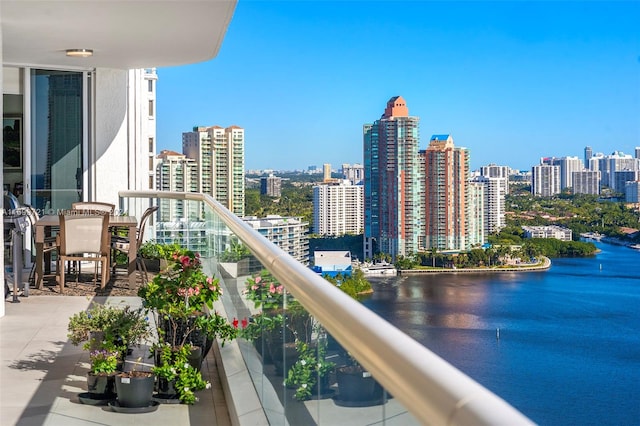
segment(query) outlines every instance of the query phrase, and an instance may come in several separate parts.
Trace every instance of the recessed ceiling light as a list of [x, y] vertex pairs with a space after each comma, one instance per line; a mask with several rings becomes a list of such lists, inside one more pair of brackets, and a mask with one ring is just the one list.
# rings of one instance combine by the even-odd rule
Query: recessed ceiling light
[[84, 58], [89, 57], [93, 55], [93, 50], [89, 49], [67, 49], [66, 51], [66, 55], [72, 57], [80, 57]]

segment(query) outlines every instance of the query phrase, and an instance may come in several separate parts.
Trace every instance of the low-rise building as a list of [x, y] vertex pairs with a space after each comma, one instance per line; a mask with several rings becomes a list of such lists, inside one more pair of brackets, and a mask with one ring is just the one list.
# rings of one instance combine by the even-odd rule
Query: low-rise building
[[572, 233], [571, 229], [562, 227], [555, 225], [550, 225], [548, 226], [523, 226], [524, 234], [525, 238], [553, 238], [558, 239], [564, 241], [572, 241]]
[[269, 215], [264, 218], [259, 218], [254, 216], [244, 217], [243, 220], [250, 226], [290, 255], [305, 265], [309, 264], [309, 252], [308, 223], [302, 221], [301, 217], [284, 217], [277, 215]]

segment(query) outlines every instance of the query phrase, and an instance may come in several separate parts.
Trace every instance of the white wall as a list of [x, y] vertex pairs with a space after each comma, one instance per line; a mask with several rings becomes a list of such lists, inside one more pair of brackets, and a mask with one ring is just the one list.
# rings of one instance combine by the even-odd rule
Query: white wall
[[92, 174], [93, 178], [90, 184], [89, 199], [117, 204], [118, 200], [117, 194], [119, 190], [129, 189], [128, 182], [129, 165], [128, 161], [127, 140], [127, 71], [111, 69], [100, 68], [95, 71], [95, 98], [93, 155], [90, 154], [89, 163], [94, 164]]

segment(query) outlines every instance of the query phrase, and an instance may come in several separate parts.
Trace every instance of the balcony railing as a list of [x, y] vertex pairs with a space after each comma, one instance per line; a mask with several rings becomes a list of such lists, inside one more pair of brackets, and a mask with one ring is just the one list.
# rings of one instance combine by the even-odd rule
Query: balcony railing
[[[461, 372], [297, 261], [253, 229], [210, 196], [194, 193], [178, 193], [154, 191], [121, 191], [120, 209], [138, 215], [151, 204], [155, 205], [171, 199], [183, 200], [190, 205], [188, 211], [204, 211], [204, 216], [197, 220], [200, 233], [197, 239], [198, 248], [211, 270], [224, 284], [225, 294], [217, 309], [224, 311], [229, 318], [258, 318], [267, 312], [266, 306], [258, 307], [243, 294], [247, 278], [264, 269], [268, 270], [286, 290], [311, 316], [313, 327], [308, 334], [310, 348], [318, 341], [335, 340], [335, 346], [327, 350], [327, 358], [340, 362], [351, 356], [372, 375], [372, 382], [384, 389], [377, 401], [365, 400], [347, 403], [342, 396], [347, 391], [335, 385], [305, 401], [295, 401], [296, 389], [289, 389], [284, 383], [288, 372], [298, 358], [283, 349], [294, 340], [301, 341], [304, 330], [294, 328], [292, 300], [283, 296], [282, 304], [269, 311], [282, 313], [285, 321], [276, 334], [280, 337], [280, 352], [268, 363], [266, 347], [275, 334], [265, 328], [253, 343], [239, 338], [219, 348], [228, 382], [224, 383], [231, 414], [239, 423], [256, 424], [267, 421], [271, 424], [363, 424], [384, 423], [392, 419], [396, 424], [493, 425], [497, 424], [524, 425], [533, 423], [503, 400]], [[220, 260], [239, 241], [249, 249], [253, 257], [232, 267]], [[174, 241], [189, 246], [189, 230], [194, 228], [186, 219], [172, 217], [171, 221], [184, 222], [184, 229], [177, 229], [172, 236]], [[164, 219], [159, 217], [150, 225], [151, 232]], [[295, 332], [287, 337], [288, 330]]]

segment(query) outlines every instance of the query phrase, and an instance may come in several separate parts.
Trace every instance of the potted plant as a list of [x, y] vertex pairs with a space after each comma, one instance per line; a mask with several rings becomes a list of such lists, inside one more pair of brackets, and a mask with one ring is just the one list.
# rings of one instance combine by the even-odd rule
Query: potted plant
[[151, 336], [151, 330], [146, 316], [142, 308], [134, 309], [128, 305], [124, 306], [103, 305], [94, 302], [88, 310], [79, 312], [70, 317], [68, 327], [68, 337], [72, 344], [78, 345], [85, 341], [84, 350], [101, 349], [104, 345], [103, 341], [114, 345], [120, 353], [119, 360], [123, 362], [131, 346], [142, 343]]
[[145, 371], [139, 370], [135, 367], [140, 363], [141, 358], [138, 358], [137, 362], [130, 371], [122, 372], [116, 374], [115, 383], [116, 386], [117, 400], [115, 404], [110, 404], [113, 409], [124, 412], [146, 412], [158, 407], [152, 400], [155, 382], [155, 377], [152, 371]]
[[[296, 346], [298, 340], [310, 344], [313, 327], [313, 319], [298, 301], [287, 294], [283, 286], [267, 270], [263, 270], [255, 276], [247, 279], [243, 293], [246, 299], [253, 304], [254, 309], [261, 309], [261, 311], [253, 316], [246, 330], [242, 333], [243, 337], [253, 339], [254, 344], [263, 357], [263, 361], [269, 360], [274, 364], [276, 374], [282, 375], [286, 373], [289, 367], [295, 363], [298, 357]], [[263, 345], [266, 347], [267, 351], [260, 350]]]
[[171, 255], [180, 249], [179, 245], [175, 243], [167, 244], [160, 243], [154, 240], [147, 240], [140, 245], [139, 252], [141, 257], [148, 271], [157, 272], [164, 270], [168, 267], [168, 262], [171, 258]]
[[167, 343], [161, 343], [153, 347], [157, 355], [156, 365], [151, 369], [157, 378], [157, 388], [158, 392], [155, 399], [168, 400], [178, 400], [183, 403], [191, 405], [198, 400], [195, 394], [197, 391], [210, 388], [210, 383], [204, 380], [199, 369], [194, 366], [194, 347], [189, 344], [175, 347]]
[[89, 397], [96, 400], [112, 400], [116, 398], [115, 385], [115, 375], [121, 370], [122, 366], [119, 361], [120, 351], [113, 343], [104, 342], [101, 348], [92, 349], [89, 354], [90, 364], [90, 369], [87, 375], [87, 384]]
[[298, 341], [296, 345], [298, 356], [296, 361], [288, 371], [285, 381], [285, 385], [289, 387], [295, 388], [295, 398], [300, 401], [308, 400], [314, 395], [322, 397], [331, 393], [329, 377], [336, 364], [326, 360], [326, 340], [322, 339], [317, 345], [310, 345], [302, 341]]
[[[157, 318], [159, 343], [153, 347], [156, 364], [155, 370], [163, 379], [174, 380], [177, 392], [182, 402], [190, 404], [195, 402], [194, 396], [189, 393], [206, 385], [200, 373], [200, 363], [214, 339], [228, 340], [236, 337], [236, 329], [223, 317], [213, 310], [213, 304], [223, 293], [218, 281], [203, 272], [199, 255], [192, 251], [179, 249], [170, 256], [172, 262], [168, 268], [157, 275], [148, 283], [139, 289], [138, 294], [143, 299], [143, 306], [149, 311], [153, 311]], [[188, 359], [195, 353], [201, 356], [191, 358], [189, 365], [194, 368], [186, 368], [183, 355], [188, 354]]]
[[188, 250], [177, 250], [171, 255], [172, 263], [168, 269], [158, 274], [148, 283], [139, 289], [138, 296], [142, 298], [143, 305], [148, 311], [152, 311], [156, 316], [159, 332], [165, 341], [177, 346], [187, 343], [205, 348], [207, 344], [206, 340], [207, 336], [224, 336], [231, 328], [227, 320], [216, 314], [209, 315], [207, 310], [213, 311], [213, 303], [222, 295], [222, 290], [217, 279], [208, 276], [203, 272], [199, 254]]

